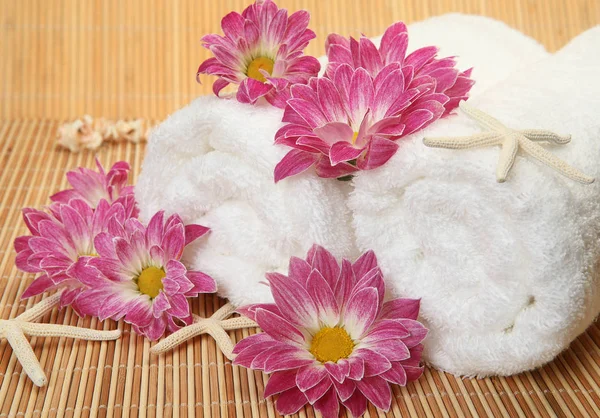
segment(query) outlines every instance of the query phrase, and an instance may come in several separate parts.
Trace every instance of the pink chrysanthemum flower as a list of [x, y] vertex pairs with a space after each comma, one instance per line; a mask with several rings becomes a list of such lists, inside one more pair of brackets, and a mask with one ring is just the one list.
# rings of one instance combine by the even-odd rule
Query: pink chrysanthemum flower
[[185, 246], [208, 232], [208, 228], [198, 225], [184, 225], [180, 217], [174, 214], [165, 221], [163, 212], [157, 212], [146, 226], [132, 218], [125, 221], [124, 226], [113, 222], [107, 232], [96, 235], [95, 244], [99, 257], [87, 259], [85, 263], [78, 263], [75, 268], [76, 277], [87, 287], [77, 298], [85, 313], [97, 316], [102, 320], [109, 318], [117, 320], [123, 319], [132, 324], [135, 331], [153, 340], [160, 338], [166, 330], [175, 331], [183, 325], [191, 323], [192, 318], [187, 298], [216, 291], [216, 283], [211, 277], [198, 271], [187, 270], [180, 260]]
[[307, 11], [298, 11], [289, 16], [286, 9], [280, 9], [270, 0], [258, 1], [245, 9], [242, 14], [231, 12], [222, 19], [221, 25], [225, 36], [213, 34], [202, 37], [203, 44], [215, 55], [202, 63], [197, 73], [215, 75], [220, 78], [213, 84], [213, 91], [218, 96], [220, 91], [229, 84], [238, 84], [237, 99], [241, 102], [254, 104], [260, 97], [264, 97], [272, 105], [283, 108], [289, 95], [289, 86], [298, 83], [306, 83], [310, 77], [316, 76], [321, 66], [316, 58], [303, 55], [303, 50], [315, 36], [314, 32], [307, 28], [310, 17]]
[[78, 198], [72, 198], [67, 204], [59, 203], [53, 204], [49, 213], [30, 208], [23, 209], [23, 217], [31, 235], [17, 237], [13, 245], [17, 253], [16, 264], [20, 270], [33, 273], [42, 273], [24, 292], [23, 299], [57, 288], [66, 288], [61, 297], [61, 306], [73, 304], [74, 309], [80, 313], [79, 306], [74, 302], [83, 287], [74, 274], [73, 267], [79, 260], [97, 256], [97, 252], [94, 245], [94, 238], [101, 232], [106, 231], [110, 223], [123, 223], [126, 217], [126, 211], [119, 201], [111, 205], [104, 199], [100, 200], [95, 210], [86, 202]]
[[408, 88], [428, 86], [430, 93], [447, 96], [442, 100], [441, 95], [438, 100], [444, 104], [445, 115], [456, 108], [461, 100], [466, 100], [469, 92], [474, 82], [470, 77], [472, 68], [462, 72], [455, 68], [456, 63], [454, 57], [436, 58], [439, 49], [434, 46], [420, 48], [407, 56], [408, 38], [407, 28], [404, 23], [399, 22], [390, 26], [383, 35], [379, 49], [367, 38], [363, 36], [358, 41], [352, 37], [348, 39], [336, 34], [330, 34], [326, 42], [326, 50], [329, 62], [325, 73], [332, 78], [337, 68], [344, 63], [356, 68], [365, 68], [371, 76], [376, 77], [388, 64], [396, 64], [404, 68], [405, 84]]
[[395, 299], [384, 303], [385, 287], [375, 255], [371, 251], [364, 254], [353, 264], [344, 259], [340, 266], [332, 255], [322, 247], [314, 246], [310, 251], [306, 260], [295, 258], [290, 259], [289, 277], [275, 273], [267, 275], [275, 303], [252, 305], [242, 308], [240, 312], [255, 320], [264, 332], [250, 336], [235, 346], [235, 364], [271, 373], [264, 396], [279, 394], [276, 406], [280, 414], [293, 414], [308, 402], [321, 412], [325, 418], [338, 417], [340, 401], [355, 417], [365, 413], [368, 399], [379, 409], [388, 410], [391, 404], [391, 383], [402, 385], [419, 377], [424, 369], [420, 366], [421, 344], [428, 331], [417, 321], [420, 301], [411, 299]]
[[101, 200], [105, 200], [109, 203], [120, 202], [126, 210], [128, 217], [136, 217], [138, 213], [134, 197], [134, 186], [127, 185], [128, 175], [131, 166], [126, 162], [122, 161], [115, 163], [107, 173], [98, 159], [96, 159], [97, 171], [81, 167], [66, 174], [67, 179], [73, 188], [61, 191], [49, 197], [53, 202], [66, 203], [75, 198], [84, 200], [89, 205], [93, 208], [96, 208]]
[[275, 143], [294, 147], [275, 168], [275, 181], [300, 173], [314, 165], [319, 176], [329, 178], [340, 178], [359, 170], [367, 170], [377, 168], [389, 160], [398, 149], [397, 140], [426, 126], [440, 117], [444, 112], [448, 97], [435, 92], [435, 81], [429, 78], [423, 79], [424, 84], [413, 84], [411, 67], [401, 67], [397, 62], [382, 68], [374, 79], [365, 68], [354, 69], [343, 63], [330, 72], [331, 78], [312, 79], [308, 85], [296, 85], [291, 88], [292, 97], [288, 102], [283, 119], [287, 123], [276, 134]]

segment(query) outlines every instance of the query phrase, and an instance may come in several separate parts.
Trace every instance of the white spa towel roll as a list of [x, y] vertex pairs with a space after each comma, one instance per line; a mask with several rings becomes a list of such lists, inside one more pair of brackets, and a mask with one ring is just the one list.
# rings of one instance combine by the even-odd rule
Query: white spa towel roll
[[[380, 169], [362, 173], [354, 178], [355, 189], [348, 202], [353, 212], [358, 247], [375, 249], [386, 278], [395, 294], [421, 299], [422, 318], [430, 330], [423, 357], [433, 366], [461, 375], [507, 375], [534, 368], [552, 359], [589, 326], [600, 310], [600, 279], [597, 273], [600, 250], [600, 180], [591, 185], [578, 184], [519, 152], [506, 183], [497, 183], [495, 177], [499, 147], [459, 151], [428, 148], [422, 142], [423, 137], [462, 136], [480, 132], [480, 128], [460, 112], [402, 141], [396, 156]], [[549, 151], [590, 176], [600, 179], [600, 56], [600, 26], [581, 35], [559, 52], [523, 69], [469, 100], [470, 104], [497, 118], [507, 126], [518, 129], [537, 128], [572, 135], [572, 143], [561, 146], [543, 145]]]
[[[274, 134], [281, 124], [282, 111], [271, 107], [255, 107], [209, 96], [200, 98], [172, 115], [152, 133], [135, 193], [141, 208], [141, 217], [147, 219], [158, 210], [163, 209], [170, 213], [177, 212], [188, 222], [199, 222], [212, 228], [212, 233], [189, 249], [184, 255], [192, 267], [209, 273], [217, 280], [220, 294], [238, 305], [271, 301], [267, 287], [261, 284], [267, 271], [286, 271], [290, 255], [303, 256], [314, 242], [320, 243], [337, 255], [351, 258], [355, 255], [354, 241], [349, 212], [346, 205], [348, 185], [342, 182], [319, 179], [309, 172], [274, 185], [273, 168], [287, 150], [273, 145]], [[434, 18], [409, 26], [410, 50], [433, 44], [441, 47], [441, 55], [458, 55], [460, 69], [475, 66], [476, 89], [491, 85], [525, 63], [541, 58], [547, 54], [538, 43], [500, 22], [482, 17], [453, 14]]]

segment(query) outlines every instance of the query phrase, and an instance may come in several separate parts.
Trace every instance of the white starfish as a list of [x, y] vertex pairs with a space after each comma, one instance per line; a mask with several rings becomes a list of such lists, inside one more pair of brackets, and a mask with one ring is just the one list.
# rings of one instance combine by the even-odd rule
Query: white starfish
[[6, 338], [23, 369], [36, 386], [43, 386], [47, 383], [47, 379], [41, 366], [30, 344], [25, 335], [41, 337], [64, 337], [98, 341], [113, 340], [119, 338], [121, 330], [107, 331], [100, 331], [72, 326], [53, 324], [41, 324], [31, 322], [39, 319], [49, 312], [60, 302], [61, 291], [41, 301], [15, 318], [9, 319], [0, 319], [0, 338]]
[[186, 341], [196, 336], [203, 334], [208, 334], [214, 338], [219, 348], [228, 359], [232, 360], [234, 356], [233, 351], [234, 345], [226, 331], [229, 330], [258, 327], [257, 323], [246, 317], [238, 317], [226, 319], [233, 314], [236, 308], [232, 304], [228, 303], [219, 309], [210, 318], [204, 318], [194, 315], [194, 322], [170, 335], [151, 348], [151, 352], [155, 354], [160, 354], [171, 350]]
[[546, 141], [561, 145], [569, 143], [571, 139], [571, 135], [563, 136], [549, 131], [536, 129], [514, 130], [507, 127], [491, 116], [469, 105], [466, 101], [461, 101], [459, 107], [467, 116], [474, 120], [483, 128], [490, 131], [463, 137], [450, 137], [424, 138], [423, 142], [426, 146], [439, 148], [454, 149], [461, 149], [483, 147], [497, 145], [501, 145], [501, 150], [496, 174], [498, 182], [504, 182], [514, 163], [519, 147], [527, 154], [557, 171], [568, 178], [586, 184], [594, 183], [594, 178], [588, 176], [572, 167], [540, 146], [536, 142]]

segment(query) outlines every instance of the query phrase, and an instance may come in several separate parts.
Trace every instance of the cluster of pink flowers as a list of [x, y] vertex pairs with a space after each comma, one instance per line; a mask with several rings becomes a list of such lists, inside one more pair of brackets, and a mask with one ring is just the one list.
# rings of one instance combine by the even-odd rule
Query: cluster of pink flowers
[[400, 21], [389, 27], [384, 34], [379, 48], [364, 35], [358, 40], [330, 34], [325, 45], [328, 63], [323, 77], [317, 77], [321, 65], [315, 58], [303, 54], [304, 49], [315, 36], [308, 28], [309, 14], [303, 10], [288, 17], [287, 10], [278, 8], [271, 0], [258, 0], [241, 14], [233, 12], [222, 18], [223, 37], [213, 34], [203, 37], [204, 45], [215, 55], [201, 64], [198, 73], [215, 75], [219, 77], [212, 87], [216, 95], [228, 84], [238, 84], [237, 99], [242, 102], [256, 104], [262, 96], [271, 104], [284, 109], [283, 120], [286, 124], [276, 134], [275, 143], [292, 148], [275, 168], [275, 182], [314, 167], [319, 177], [343, 179], [357, 171], [377, 168], [387, 162], [399, 149], [398, 140], [424, 128], [454, 110], [461, 100], [466, 100], [474, 81], [470, 78], [471, 70], [458, 71], [454, 57], [437, 58], [438, 48], [433, 46], [421, 48], [407, 55], [408, 35], [406, 25]]
[[237, 344], [234, 350], [236, 364], [271, 374], [264, 393], [265, 397], [278, 394], [277, 409], [282, 414], [291, 414], [310, 403], [326, 418], [338, 417], [340, 402], [356, 417], [365, 413], [368, 400], [380, 409], [387, 410], [391, 407], [392, 394], [390, 384], [405, 385], [421, 376], [423, 368], [420, 364], [423, 340], [428, 332], [417, 320], [420, 301], [412, 299], [393, 299], [385, 302], [385, 283], [373, 251], [366, 252], [354, 263], [344, 259], [340, 265], [330, 252], [319, 246], [313, 246], [305, 259], [291, 258], [288, 276], [276, 273], [266, 275], [275, 303], [251, 305], [241, 308], [240, 312], [256, 321], [264, 332], [250, 336]]
[[173, 331], [192, 321], [188, 298], [203, 293], [216, 291], [216, 283], [212, 278], [200, 272], [188, 270], [180, 261], [185, 246], [208, 232], [208, 228], [198, 225], [185, 225], [176, 214], [165, 220], [162, 212], [155, 214], [146, 226], [137, 219], [138, 211], [133, 193], [133, 186], [126, 186], [130, 166], [125, 162], [118, 162], [106, 173], [97, 160], [98, 171], [80, 168], [67, 174], [67, 179], [73, 188], [59, 192], [51, 197], [52, 203], [46, 211], [27, 208], [23, 210], [23, 217], [31, 235], [18, 237], [14, 244], [17, 253], [16, 266], [23, 271], [40, 274], [22, 295], [26, 298], [57, 288], [61, 290], [61, 306], [70, 305], [78, 314], [118, 320], [122, 318], [133, 325], [135, 330], [153, 340], [160, 338], [166, 330]]

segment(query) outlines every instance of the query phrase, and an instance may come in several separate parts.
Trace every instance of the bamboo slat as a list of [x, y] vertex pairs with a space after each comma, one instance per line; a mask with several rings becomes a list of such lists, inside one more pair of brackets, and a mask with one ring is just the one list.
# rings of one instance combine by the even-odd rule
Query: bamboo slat
[[[79, 165], [93, 167], [93, 153], [74, 154], [56, 148], [53, 141], [59, 123], [86, 114], [114, 119], [142, 117], [158, 121], [197, 96], [211, 92], [208, 78], [201, 86], [194, 81], [197, 65], [208, 56], [198, 41], [202, 34], [219, 31], [220, 18], [230, 10], [243, 10], [246, 0], [199, 1], [185, 0], [19, 0], [0, 0], [0, 190], [0, 319], [15, 317], [40, 299], [21, 301], [20, 296], [34, 276], [19, 272], [14, 266], [13, 239], [26, 232], [19, 213], [22, 206], [43, 207], [51, 193], [66, 187], [65, 172]], [[31, 342], [50, 382], [45, 388], [36, 388], [26, 377], [6, 341], [0, 342], [0, 418], [26, 417], [278, 417], [272, 400], [261, 398], [267, 378], [260, 373], [233, 366], [204, 335], [161, 357], [150, 355], [151, 343], [134, 334], [128, 325], [118, 324], [124, 336], [116, 342], [84, 342], [54, 338], [33, 338]], [[428, 369], [422, 379], [403, 388], [395, 387], [393, 404], [388, 416], [513, 417], [600, 416], [600, 329], [596, 323], [553, 362], [539, 370], [508, 378], [465, 379]], [[312, 14], [311, 28], [319, 35], [307, 52], [320, 56], [325, 36], [330, 32], [375, 35], [396, 20], [411, 22], [451, 11], [482, 14], [500, 19], [541, 41], [552, 52], [582, 31], [600, 22], [599, 0], [427, 0], [281, 0], [277, 3], [291, 10], [308, 9]], [[133, 164], [134, 182], [143, 160], [145, 144], [122, 143], [103, 146], [97, 154], [105, 166], [123, 158]], [[42, 321], [113, 330], [115, 323], [78, 318], [70, 309], [53, 310]], [[194, 313], [209, 316], [225, 302], [210, 295], [192, 302]], [[255, 331], [241, 330], [230, 333], [236, 341]], [[297, 416], [307, 418], [317, 416], [311, 408], [305, 408]], [[385, 416], [371, 407], [366, 417]]]

